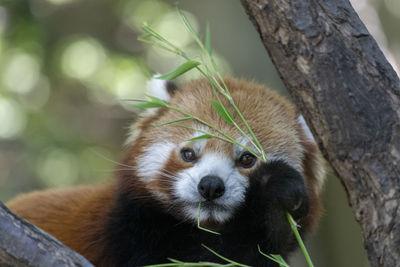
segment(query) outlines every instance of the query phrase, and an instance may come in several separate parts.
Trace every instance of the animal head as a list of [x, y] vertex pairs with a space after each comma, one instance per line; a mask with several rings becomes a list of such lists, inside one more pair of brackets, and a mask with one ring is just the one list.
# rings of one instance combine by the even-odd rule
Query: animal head
[[[202, 202], [200, 220], [222, 223], [230, 219], [237, 208], [244, 202], [249, 183], [249, 176], [262, 162], [242, 147], [254, 148], [251, 143], [252, 139], [246, 138], [247, 131], [242, 121], [232, 107], [222, 98], [224, 104], [233, 114], [234, 119], [245, 132], [241, 132], [233, 125], [227, 123], [211, 106], [210, 100], [216, 100], [209, 82], [202, 78], [184, 84], [178, 89], [171, 84], [160, 80], [149, 81], [148, 94], [167, 101], [169, 105], [194, 115], [232, 137], [241, 145], [231, 143], [215, 138], [191, 140], [202, 135], [206, 132], [224, 136], [202, 123], [192, 119], [162, 126], [157, 125], [180, 119], [186, 116], [176, 111], [163, 107], [146, 110], [139, 121], [133, 125], [128, 140], [128, 154], [124, 164], [131, 167], [128, 171], [124, 171], [120, 181], [120, 189], [134, 197], [150, 197], [173, 215], [196, 222], [198, 215], [198, 203]], [[288, 101], [261, 85], [248, 81], [226, 78], [225, 81], [236, 104], [262, 146], [269, 161], [280, 160], [302, 173], [306, 181], [311, 200], [317, 199], [322, 184], [323, 170], [319, 153], [304, 120], [300, 119], [295, 109]], [[184, 125], [180, 128], [175, 124]]]

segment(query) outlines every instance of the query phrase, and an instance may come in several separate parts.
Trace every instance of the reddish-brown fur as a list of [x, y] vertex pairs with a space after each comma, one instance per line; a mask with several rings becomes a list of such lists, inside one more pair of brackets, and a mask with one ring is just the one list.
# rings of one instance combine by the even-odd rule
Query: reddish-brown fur
[[12, 211], [44, 230], [50, 233], [66, 245], [80, 253], [94, 263], [100, 250], [101, 242], [93, 242], [99, 239], [109, 212], [112, 208], [115, 185], [110, 183], [110, 184], [95, 186], [81, 186], [72, 188], [60, 189], [53, 189], [45, 191], [26, 194], [21, 195], [7, 204]]
[[[9, 208], [17, 214], [50, 233], [68, 246], [82, 254], [92, 262], [97, 263], [103, 252], [101, 237], [110, 214], [115, 204], [115, 197], [121, 193], [132, 193], [132, 197], [147, 196], [155, 191], [170, 195], [170, 182], [160, 179], [147, 183], [143, 180], [124, 177], [127, 173], [122, 171], [117, 179], [109, 184], [94, 186], [82, 186], [73, 188], [50, 190], [22, 195], [8, 203]], [[310, 200], [310, 212], [307, 218], [310, 226], [315, 226], [320, 216], [321, 206], [319, 199], [320, 188], [322, 184], [323, 170], [321, 157], [314, 142], [309, 140], [299, 126], [297, 120], [298, 115], [294, 107], [284, 99], [273, 92], [258, 84], [246, 81], [227, 78], [226, 82], [236, 103], [255, 133], [267, 154], [274, 151], [278, 151], [283, 154], [294, 163], [302, 167]], [[134, 174], [137, 162], [145, 147], [159, 140], [166, 139], [179, 143], [187, 139], [192, 133], [188, 130], [171, 126], [155, 127], [151, 125], [181, 118], [182, 114], [166, 109], [159, 109], [156, 114], [142, 119], [135, 125], [139, 130], [138, 135], [129, 150], [123, 164], [131, 166]], [[176, 92], [170, 103], [205, 120], [214, 123], [217, 127], [235, 137], [239, 137], [240, 133], [232, 126], [225, 123], [210, 106], [209, 99], [214, 99], [209, 83], [203, 79], [189, 82]], [[171, 155], [165, 166], [165, 170], [175, 173], [189, 166], [188, 164], [179, 160], [179, 155]], [[209, 140], [206, 149], [232, 154], [232, 145], [218, 140]], [[244, 169], [240, 172], [247, 176], [251, 170]], [[235, 119], [243, 127], [239, 119], [235, 114]], [[164, 198], [164, 202], [170, 201]]]

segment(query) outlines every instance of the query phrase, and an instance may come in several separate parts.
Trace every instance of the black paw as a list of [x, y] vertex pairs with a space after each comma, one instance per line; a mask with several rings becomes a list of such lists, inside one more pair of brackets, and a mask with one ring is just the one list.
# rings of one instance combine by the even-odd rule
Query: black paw
[[250, 176], [250, 190], [254, 192], [250, 193], [256, 195], [260, 204], [264, 203], [269, 206], [270, 209], [277, 208], [285, 212], [289, 212], [295, 220], [301, 219], [307, 215], [309, 210], [309, 200], [306, 188], [302, 174], [288, 164], [282, 161], [272, 161], [258, 167]]
[[309, 208], [309, 201], [304, 183], [296, 185], [292, 188], [287, 190], [283, 195], [278, 198], [278, 200], [283, 209], [291, 214], [294, 219], [297, 220], [303, 218], [308, 214]]

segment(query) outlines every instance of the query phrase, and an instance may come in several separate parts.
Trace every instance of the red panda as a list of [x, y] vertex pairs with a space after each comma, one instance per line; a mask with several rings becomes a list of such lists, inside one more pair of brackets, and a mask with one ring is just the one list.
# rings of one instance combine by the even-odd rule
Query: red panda
[[[185, 261], [221, 262], [222, 260], [203, 248], [202, 243], [229, 259], [252, 266], [278, 266], [259, 253], [258, 245], [264, 253], [280, 254], [285, 257], [296, 248], [295, 239], [285, 216], [285, 211], [290, 212], [299, 225], [301, 233], [310, 232], [315, 226], [320, 216], [321, 209], [320, 194], [324, 178], [324, 170], [322, 158], [312, 137], [302, 118], [288, 101], [261, 85], [248, 81], [226, 78], [226, 83], [233, 99], [257, 137], [267, 155], [267, 162], [263, 163], [240, 146], [214, 138], [187, 141], [203, 133], [187, 128], [182, 128], [172, 124], [158, 127], [154, 125], [182, 118], [181, 114], [173, 110], [163, 107], [146, 110], [141, 118], [132, 128], [127, 144], [128, 149], [124, 161], [118, 168], [116, 179], [105, 185], [83, 186], [66, 189], [56, 189], [22, 195], [8, 203], [8, 207], [17, 214], [51, 234], [68, 246], [83, 255], [96, 266], [139, 266], [167, 262], [169, 258]], [[160, 80], [152, 80], [149, 84], [148, 93], [164, 100], [170, 104], [211, 123], [244, 145], [251, 146], [240, 132], [233, 126], [225, 122], [210, 105], [209, 100], [214, 98], [210, 84], [204, 78], [185, 83], [179, 88]], [[209, 132], [214, 130], [193, 120], [185, 120], [181, 124]], [[210, 233], [197, 228], [198, 202], [201, 202], [200, 217], [201, 226], [216, 231], [219, 235]], [[241, 124], [237, 114], [232, 110], [235, 121]]]

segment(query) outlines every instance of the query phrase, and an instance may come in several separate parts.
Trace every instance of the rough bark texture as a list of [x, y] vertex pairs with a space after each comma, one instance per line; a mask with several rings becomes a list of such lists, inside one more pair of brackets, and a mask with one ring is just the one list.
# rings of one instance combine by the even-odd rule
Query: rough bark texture
[[0, 266], [3, 267], [29, 267], [40, 267], [47, 266], [68, 267], [72, 266], [93, 267], [90, 263], [80, 255], [68, 248], [52, 237], [44, 232], [13, 214], [0, 202]]
[[398, 77], [361, 21], [348, 0], [240, 0], [258, 31], [262, 40], [282, 78], [298, 107], [303, 114], [319, 144], [321, 150], [337, 174], [345, 188], [356, 218], [362, 227], [364, 240], [371, 266], [399, 266], [400, 262], [400, 97], [400, 85]]

